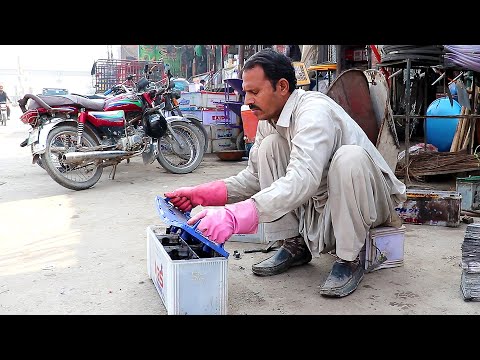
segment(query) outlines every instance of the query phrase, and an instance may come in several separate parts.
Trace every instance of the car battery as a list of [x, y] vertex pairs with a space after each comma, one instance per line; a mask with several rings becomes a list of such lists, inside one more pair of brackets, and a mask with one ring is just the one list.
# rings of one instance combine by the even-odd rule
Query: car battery
[[397, 213], [404, 223], [433, 225], [451, 227], [456, 227], [460, 226], [461, 206], [462, 196], [459, 192], [451, 191], [408, 189], [406, 190], [407, 200], [397, 205], [395, 209]]
[[365, 272], [370, 272], [381, 269], [403, 266], [404, 262], [404, 247], [405, 233], [406, 227], [403, 225], [399, 228], [384, 226], [369, 229], [365, 244], [360, 253], [360, 259], [364, 265]]
[[480, 211], [480, 176], [471, 176], [467, 177], [460, 177], [456, 179], [456, 190], [462, 195], [461, 206], [461, 210], [474, 211]]
[[227, 315], [228, 287], [228, 259], [229, 253], [221, 246], [211, 241], [200, 233], [196, 228], [198, 223], [192, 226], [186, 224], [191, 214], [182, 212], [169, 203], [167, 198], [156, 196], [156, 203], [157, 210], [165, 226], [153, 225], [147, 227], [147, 271], [169, 315]]

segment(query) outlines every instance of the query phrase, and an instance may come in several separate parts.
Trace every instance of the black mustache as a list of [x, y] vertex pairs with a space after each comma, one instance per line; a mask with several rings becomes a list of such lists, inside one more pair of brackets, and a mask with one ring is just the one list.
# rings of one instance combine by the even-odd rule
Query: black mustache
[[254, 105], [249, 105], [249, 106], [251, 110], [256, 110], [254, 109], [260, 110], [260, 108]]

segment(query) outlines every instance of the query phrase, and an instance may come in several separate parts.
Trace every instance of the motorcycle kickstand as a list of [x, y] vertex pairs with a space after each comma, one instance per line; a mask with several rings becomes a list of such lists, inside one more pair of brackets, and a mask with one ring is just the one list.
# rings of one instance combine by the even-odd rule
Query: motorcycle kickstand
[[114, 165], [113, 166], [113, 167], [109, 175], [109, 179], [114, 180], [115, 175], [116, 171], [117, 164], [116, 164]]

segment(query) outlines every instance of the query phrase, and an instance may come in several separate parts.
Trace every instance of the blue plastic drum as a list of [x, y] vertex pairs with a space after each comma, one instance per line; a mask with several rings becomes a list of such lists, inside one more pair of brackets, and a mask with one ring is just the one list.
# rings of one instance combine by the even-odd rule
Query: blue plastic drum
[[[425, 119], [426, 138], [427, 142], [437, 147], [439, 152], [449, 152], [456, 130], [457, 124], [459, 120], [458, 118], [440, 118], [430, 117]], [[461, 105], [455, 100], [453, 100], [453, 106], [451, 106], [450, 101], [447, 97], [443, 97], [437, 99], [431, 103], [427, 109], [426, 116], [436, 116], [459, 115], [461, 112]]]

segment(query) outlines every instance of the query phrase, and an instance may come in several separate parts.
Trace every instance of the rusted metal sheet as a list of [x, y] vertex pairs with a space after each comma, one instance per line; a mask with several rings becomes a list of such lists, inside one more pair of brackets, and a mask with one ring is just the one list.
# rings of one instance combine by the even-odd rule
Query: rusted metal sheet
[[359, 125], [362, 128], [374, 145], [376, 145], [379, 132], [379, 128], [370, 96], [369, 85], [366, 77], [363, 71], [358, 69], [349, 69], [338, 75], [328, 89], [326, 94], [336, 101]]
[[452, 227], [457, 227], [460, 225], [461, 205], [462, 196], [459, 192], [451, 191], [418, 190], [412, 189], [407, 189], [407, 200], [397, 206], [395, 210], [401, 219], [406, 223], [434, 225]]
[[392, 170], [395, 171], [398, 160], [398, 154], [400, 150], [400, 147], [393, 118], [393, 112], [390, 105], [390, 101], [388, 84], [386, 78], [380, 71], [373, 69], [369, 69], [364, 71], [368, 81], [369, 85], [370, 96], [379, 129], [379, 135], [377, 139], [376, 147]]

